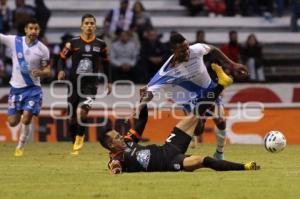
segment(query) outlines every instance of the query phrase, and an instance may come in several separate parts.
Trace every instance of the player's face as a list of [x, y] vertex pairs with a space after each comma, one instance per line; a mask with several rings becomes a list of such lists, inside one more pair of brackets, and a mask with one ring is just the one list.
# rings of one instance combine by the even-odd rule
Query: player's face
[[107, 133], [108, 138], [107, 140], [109, 148], [114, 152], [116, 152], [124, 150], [126, 148], [126, 144], [125, 144], [123, 136], [120, 135], [117, 131], [113, 130]]
[[87, 35], [93, 34], [96, 30], [96, 23], [94, 19], [95, 18], [85, 18], [81, 25], [82, 32]]
[[34, 24], [30, 23], [25, 27], [25, 32], [27, 37], [31, 40], [34, 40], [38, 38], [40, 32], [40, 28], [38, 24]]
[[175, 59], [179, 62], [184, 62], [188, 61], [190, 53], [189, 46], [188, 42], [186, 41], [182, 42], [184, 43], [178, 44], [176, 45], [174, 49], [174, 51]]

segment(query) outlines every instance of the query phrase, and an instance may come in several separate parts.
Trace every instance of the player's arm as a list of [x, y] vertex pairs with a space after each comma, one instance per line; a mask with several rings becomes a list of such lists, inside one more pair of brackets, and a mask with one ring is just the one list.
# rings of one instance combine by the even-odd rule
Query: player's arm
[[209, 54], [210, 52], [213, 58], [218, 60], [221, 64], [221, 65], [239, 73], [240, 77], [245, 77], [245, 79], [248, 75], [247, 67], [245, 65], [237, 63], [233, 61], [229, 58], [218, 48], [212, 45], [209, 45], [210, 49]]
[[109, 66], [109, 62], [108, 49], [106, 43], [103, 42], [103, 46], [101, 48], [100, 52], [100, 56], [103, 67], [104, 68], [108, 69], [103, 71], [105, 72], [106, 70], [107, 74], [105, 74], [107, 77], [108, 82], [107, 89], [107, 94], [108, 96], [111, 92], [112, 88], [111, 83], [112, 83], [112, 79], [111, 70]]
[[148, 120], [148, 108], [146, 104], [142, 107], [142, 108], [140, 112], [139, 117], [136, 121], [136, 123], [134, 129], [130, 129], [127, 134], [125, 138], [130, 139], [136, 142], [138, 142], [140, 139], [144, 131], [146, 124]]
[[31, 72], [32, 76], [35, 77], [43, 77], [41, 78], [50, 77], [51, 75], [51, 68], [49, 62], [49, 60], [44, 60], [46, 61], [40, 61], [42, 62], [41, 65], [42, 63], [41, 69], [33, 69]]
[[50, 58], [50, 54], [49, 49], [45, 46], [40, 48], [43, 55], [40, 61], [40, 65], [36, 68], [31, 70], [31, 75], [34, 77], [43, 77], [41, 78], [50, 77], [51, 75]]
[[72, 55], [71, 43], [69, 42], [68, 41], [65, 45], [65, 46], [61, 52], [60, 53], [59, 59], [58, 62], [58, 71], [59, 69], [58, 76], [58, 80], [64, 80], [65, 78], [65, 71], [66, 63], [66, 59]]

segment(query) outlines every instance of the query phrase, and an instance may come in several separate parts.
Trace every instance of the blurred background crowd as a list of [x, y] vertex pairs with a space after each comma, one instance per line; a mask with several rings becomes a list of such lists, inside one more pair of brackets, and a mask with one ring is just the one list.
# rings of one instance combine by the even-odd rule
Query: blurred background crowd
[[[113, 81], [120, 80], [130, 80], [136, 83], [147, 83], [152, 76], [156, 73], [166, 59], [172, 54], [168, 40], [169, 36], [177, 32], [184, 33], [192, 44], [198, 42], [216, 45], [228, 56], [235, 61], [243, 63], [248, 67], [250, 74], [249, 79], [245, 82], [297, 82], [300, 76], [300, 52], [297, 48], [300, 44], [300, 38], [297, 33], [299, 29], [297, 22], [300, 16], [300, 0], [182, 0], [178, 1], [172, 0], [135, 1], [123, 0], [89, 0], [85, 1], [73, 0], [60, 1], [56, 0], [10, 0], [0, 0], [0, 33], [24, 35], [24, 21], [30, 17], [36, 17], [42, 28], [40, 39], [51, 49], [51, 60], [53, 68], [52, 77], [44, 80], [44, 83], [49, 83], [55, 79], [57, 72], [56, 63], [60, 52], [65, 43], [80, 33], [80, 16], [87, 12], [94, 14], [99, 25], [97, 35], [106, 42], [109, 48], [109, 54], [110, 64], [106, 72], [112, 75]], [[7, 86], [12, 68], [10, 56], [10, 50], [1, 45], [0, 50], [0, 86]], [[233, 25], [237, 22], [241, 22], [243, 26]], [[66, 67], [72, 67], [69, 59]], [[66, 7], [59, 8], [64, 2]], [[109, 7], [108, 3], [113, 5], [116, 7]], [[241, 34], [243, 38], [241, 42], [240, 38]], [[86, 6], [81, 3], [87, 4], [91, 6]], [[165, 4], [165, 8], [160, 6]]]

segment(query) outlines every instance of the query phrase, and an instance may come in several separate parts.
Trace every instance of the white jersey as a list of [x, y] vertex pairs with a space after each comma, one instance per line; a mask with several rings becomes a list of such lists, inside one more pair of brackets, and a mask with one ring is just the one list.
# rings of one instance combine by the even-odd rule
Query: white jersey
[[177, 103], [187, 103], [196, 98], [204, 92], [211, 85], [212, 81], [203, 60], [203, 56], [207, 54], [210, 50], [210, 47], [208, 45], [199, 43], [189, 46], [190, 52], [189, 61], [180, 63], [174, 67], [169, 67], [170, 62], [173, 56], [173, 55], [168, 59], [156, 74], [147, 85], [149, 91], [156, 92], [161, 90], [165, 92], [167, 98]]
[[0, 34], [0, 44], [3, 44], [10, 48], [12, 52], [12, 60], [13, 66], [12, 73], [10, 81], [11, 86], [17, 88], [22, 88], [33, 85], [40, 86], [40, 77], [33, 77], [30, 71], [33, 69], [37, 69], [48, 64], [45, 63], [49, 63], [50, 54], [48, 49], [42, 42], [38, 41], [29, 46], [25, 43], [25, 36], [21, 37], [13, 35], [6, 35]]

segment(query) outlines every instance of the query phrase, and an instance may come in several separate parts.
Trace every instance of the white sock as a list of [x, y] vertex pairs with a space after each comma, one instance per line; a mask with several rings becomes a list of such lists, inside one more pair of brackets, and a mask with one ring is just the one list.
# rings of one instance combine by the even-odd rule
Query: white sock
[[216, 131], [216, 138], [217, 146], [216, 150], [221, 153], [225, 152], [224, 151], [224, 148], [226, 140], [226, 130], [222, 130], [218, 129]]
[[20, 135], [18, 143], [17, 148], [19, 148], [19, 149], [24, 147], [24, 145], [30, 133], [30, 124], [27, 125], [23, 124], [22, 125], [21, 133]]

